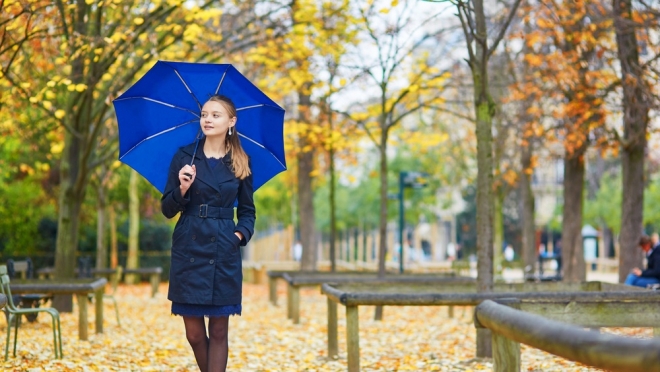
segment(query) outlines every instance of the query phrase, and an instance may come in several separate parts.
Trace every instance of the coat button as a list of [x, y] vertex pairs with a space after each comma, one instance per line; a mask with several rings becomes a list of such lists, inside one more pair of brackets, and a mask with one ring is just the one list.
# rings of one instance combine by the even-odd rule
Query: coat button
[[190, 262], [192, 263], [196, 260], [194, 258], [190, 258]]
[[200, 194], [200, 191], [198, 190], [195, 191], [196, 194]]
[[196, 235], [193, 234], [192, 236], [192, 240], [196, 240]]
[[214, 260], [212, 258], [209, 262], [210, 264], [214, 264]]
[[213, 242], [217, 239], [215, 237], [211, 237], [211, 241]]

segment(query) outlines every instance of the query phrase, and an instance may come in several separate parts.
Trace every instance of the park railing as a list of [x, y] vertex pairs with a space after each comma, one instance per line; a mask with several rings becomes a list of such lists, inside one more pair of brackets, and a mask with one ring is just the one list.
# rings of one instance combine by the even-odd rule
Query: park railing
[[548, 319], [542, 316], [515, 309], [520, 301], [503, 299], [500, 304], [490, 300], [485, 300], [475, 308], [475, 322], [476, 326], [490, 329], [493, 335], [492, 352], [495, 371], [520, 371], [520, 343], [590, 366], [612, 371], [642, 372], [651, 371], [660, 371], [660, 339], [638, 339], [613, 335], [602, 334], [572, 325]]

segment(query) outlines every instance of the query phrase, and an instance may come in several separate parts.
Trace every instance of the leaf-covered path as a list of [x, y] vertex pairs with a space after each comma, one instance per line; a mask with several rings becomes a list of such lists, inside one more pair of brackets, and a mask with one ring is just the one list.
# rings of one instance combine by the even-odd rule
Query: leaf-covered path
[[[5, 371], [198, 371], [193, 356], [185, 339], [182, 319], [170, 315], [169, 302], [166, 298], [167, 284], [162, 284], [157, 298], [150, 298], [148, 284], [132, 286], [120, 285], [116, 297], [120, 304], [122, 327], [118, 327], [111, 302], [106, 300], [105, 311], [104, 334], [94, 334], [94, 313], [91, 305], [88, 321], [90, 341], [79, 341], [77, 337], [77, 312], [62, 314], [64, 360], [53, 360], [52, 336], [48, 315], [40, 314], [37, 323], [24, 322], [19, 331], [18, 356], [2, 364]], [[301, 292], [301, 324], [295, 326], [286, 317], [286, 309], [284, 305], [285, 287], [281, 284], [279, 291], [281, 306], [275, 307], [269, 304], [266, 285], [244, 284], [243, 316], [230, 319], [230, 340], [229, 371], [346, 371], [345, 321], [343, 307], [339, 307], [339, 336], [340, 356], [336, 361], [326, 359], [326, 301], [318, 289], [306, 289]], [[363, 371], [461, 371], [492, 370], [491, 360], [474, 360], [475, 332], [471, 320], [471, 311], [463, 308], [455, 309], [456, 318], [447, 318], [447, 309], [442, 307], [384, 307], [384, 321], [373, 321], [374, 307], [359, 307], [361, 366]], [[533, 371], [595, 371], [530, 348], [522, 346], [522, 370]], [[608, 329], [607, 332], [624, 333], [638, 337], [652, 337], [651, 329]], [[0, 350], [4, 351], [7, 326], [5, 320], [0, 320]]]

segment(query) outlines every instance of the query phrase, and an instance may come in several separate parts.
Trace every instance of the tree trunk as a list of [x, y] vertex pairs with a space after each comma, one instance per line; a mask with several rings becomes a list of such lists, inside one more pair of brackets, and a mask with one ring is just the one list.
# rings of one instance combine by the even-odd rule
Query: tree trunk
[[[305, 136], [299, 137], [299, 145], [300, 151], [297, 158], [298, 162], [298, 190], [300, 237], [303, 248], [303, 252], [301, 262], [301, 269], [307, 271], [312, 271], [316, 270], [317, 256], [317, 250], [313, 199], [312, 178], [311, 174], [314, 169], [314, 150], [311, 149]], [[309, 124], [311, 120], [309, 119], [310, 95], [299, 92], [299, 119], [301, 123]]]
[[[74, 274], [79, 237], [79, 226], [81, 206], [84, 199], [85, 188], [81, 184], [79, 172], [81, 140], [66, 131], [65, 140], [65, 150], [62, 155], [60, 167], [60, 182], [58, 225], [56, 243], [55, 270], [55, 277], [59, 279], [67, 279], [74, 278]], [[71, 312], [73, 307], [72, 295], [55, 295], [52, 301], [54, 307], [61, 312]]]
[[638, 44], [634, 26], [632, 22], [632, 7], [631, 0], [613, 0], [615, 32], [622, 75], [621, 80], [623, 89], [624, 129], [623, 144], [621, 153], [622, 163], [622, 203], [619, 266], [619, 281], [623, 282], [632, 268], [641, 267], [642, 255], [638, 247], [638, 241], [643, 229], [644, 169], [645, 155], [647, 144], [646, 135], [648, 123], [649, 106], [643, 72], [639, 59]]
[[97, 188], [97, 239], [96, 268], [102, 269], [107, 267], [107, 256], [108, 256], [106, 240], [106, 233], [107, 229], [106, 224], [106, 195], [103, 186], [99, 184]]
[[[60, 165], [60, 189], [57, 238], [56, 243], [55, 276], [59, 279], [67, 279], [74, 278], [74, 272], [79, 239], [80, 212], [89, 179], [89, 171], [87, 164], [90, 146], [95, 146], [88, 141], [89, 121], [92, 101], [89, 96], [81, 101], [77, 100], [77, 95], [69, 94], [67, 98], [66, 108], [69, 115], [65, 119], [73, 130], [65, 129], [64, 149]], [[70, 80], [75, 84], [82, 83], [84, 78], [84, 56], [79, 56], [71, 61]], [[52, 301], [53, 307], [62, 312], [72, 312], [72, 295], [55, 295]], [[74, 30], [81, 35], [85, 34], [86, 25], [81, 16], [74, 26]], [[76, 5], [78, 14], [84, 14], [87, 4], [79, 1]], [[75, 42], [68, 47], [72, 51], [76, 51]]]
[[303, 250], [301, 265], [301, 270], [310, 271], [316, 270], [316, 241], [313, 199], [312, 180], [310, 174], [313, 170], [313, 160], [314, 152], [310, 150], [311, 151], [298, 153], [298, 188], [300, 237]]
[[[128, 248], [126, 268], [131, 269], [137, 269], [139, 266], [139, 230], [140, 222], [138, 188], [138, 174], [135, 170], [131, 170], [129, 184], [129, 188], [128, 192], [129, 196], [129, 227]], [[138, 278], [136, 275], [125, 275], [125, 284], [133, 284], [137, 282]]]
[[[483, 0], [475, 0], [471, 2], [456, 2], [466, 38], [469, 55], [468, 63], [472, 72], [477, 144], [477, 193], [476, 197], [477, 207], [477, 293], [487, 293], [493, 291], [493, 143], [492, 124], [495, 111], [495, 105], [489, 90], [488, 63], [491, 52], [489, 48], [489, 40], [493, 40], [493, 48], [500, 41], [502, 36], [496, 36], [490, 39], [488, 30]], [[480, 329], [477, 333], [477, 342], [476, 353], [477, 357], [488, 357], [492, 356], [491, 339], [491, 332], [486, 329]], [[520, 1], [515, 1], [510, 11], [512, 16], [516, 11]], [[508, 26], [509, 19], [500, 26], [505, 30]]]
[[[486, 40], [474, 42], [476, 46], [475, 59], [470, 61], [474, 86], [474, 96], [476, 123], [477, 149], [477, 165], [478, 169], [477, 184], [477, 282], [477, 292], [492, 292], [493, 288], [493, 175], [492, 121], [494, 114], [494, 104], [489, 93], [487, 67], [487, 49]], [[478, 35], [487, 35], [485, 16], [483, 6], [483, 1], [474, 1], [477, 32]]]
[[[533, 103], [533, 97], [529, 96], [524, 102], [524, 104], [521, 108], [521, 136], [522, 140], [521, 147], [521, 179], [520, 186], [521, 190], [522, 218], [522, 241], [521, 254], [524, 267], [524, 273], [534, 275], [537, 259], [535, 221], [535, 198], [532, 187], [532, 178], [534, 170], [532, 162], [536, 137], [531, 129], [535, 118], [529, 114], [529, 110]], [[523, 76], [526, 78], [533, 75], [534, 69], [527, 61], [523, 61]], [[524, 20], [524, 32], [529, 35], [533, 30], [529, 20]], [[523, 53], [528, 54], [534, 53], [533, 49], [526, 43], [523, 44]], [[525, 135], [528, 130], [530, 134]]]
[[[388, 134], [387, 130], [383, 129], [381, 132], [381, 136], [379, 145], [380, 161], [380, 203], [379, 226], [379, 240], [378, 263], [378, 278], [384, 278], [386, 272], [387, 236], [388, 183], [387, 176], [388, 169], [387, 158], [387, 142]], [[382, 320], [383, 314], [383, 306], [376, 306], [374, 317], [375, 320]], [[381, 128], [384, 128], [386, 124], [384, 114], [381, 118]]]
[[522, 245], [521, 252], [525, 270], [530, 274], [534, 274], [537, 255], [535, 237], [535, 201], [531, 183], [532, 172], [531, 163], [532, 155], [533, 151], [531, 141], [528, 140], [527, 145], [522, 147], [521, 156], [521, 166], [522, 170], [521, 185], [522, 219]]
[[[644, 170], [645, 144], [642, 146], [633, 146], [621, 152], [622, 164], [622, 205], [620, 239], [619, 274], [619, 281], [623, 282], [632, 268], [637, 267], [642, 268], [643, 253], [638, 246], [638, 242], [643, 230], [643, 209], [644, 187]], [[632, 126], [636, 124], [627, 123], [625, 127]]]
[[564, 176], [563, 185], [564, 205], [562, 223], [562, 260], [563, 264], [564, 280], [571, 282], [580, 282], [586, 280], [586, 270], [581, 233], [583, 218], [583, 194], [585, 175], [585, 168], [584, 155], [586, 151], [586, 145], [585, 145], [571, 153], [567, 152], [564, 159]]
[[[477, 292], [491, 292], [493, 288], [493, 194], [492, 187], [493, 183], [492, 166], [492, 140], [491, 123], [492, 118], [491, 103], [489, 97], [481, 94], [476, 94], [475, 99], [477, 121], [476, 125], [477, 139], [477, 164], [478, 168], [477, 187], [477, 270]], [[485, 82], [485, 76], [474, 73], [475, 91]]]
[[[477, 152], [477, 193], [476, 197], [477, 207], [477, 293], [493, 292], [493, 147], [492, 121], [494, 114], [494, 104], [489, 92], [488, 82], [488, 61], [487, 28], [483, 0], [474, 0], [474, 9], [476, 31], [475, 50], [474, 57], [470, 59], [470, 66], [472, 73], [474, 88], [474, 102], [476, 122]], [[488, 357], [492, 356], [491, 335], [487, 329], [477, 333], [476, 348], [476, 357]]]
[[504, 236], [504, 214], [503, 210], [504, 198], [504, 194], [501, 188], [498, 188], [494, 194], [494, 205], [493, 222], [494, 220], [493, 229], [493, 239], [494, 243], [493, 250], [493, 258], [494, 272], [500, 275], [502, 272], [502, 267]]
[[[335, 241], [337, 232], [336, 227], [336, 212], [335, 179], [334, 156], [334, 150], [331, 146], [329, 153], [329, 162], [330, 184], [330, 232], [329, 251], [331, 267], [331, 271], [334, 272], [336, 271], [336, 248]], [[332, 122], [330, 129], [332, 133]]]
[[117, 234], [116, 215], [114, 207], [111, 203], [108, 207], [108, 214], [110, 229], [110, 268], [115, 269], [118, 265], [118, 239]]
[[383, 278], [386, 271], [385, 262], [386, 264], [387, 244], [387, 214], [388, 201], [387, 197], [388, 191], [388, 185], [387, 174], [388, 170], [387, 157], [387, 135], [386, 131], [381, 131], [381, 141], [379, 145], [380, 161], [380, 203], [379, 226], [379, 241], [378, 264], [378, 274], [379, 278]]

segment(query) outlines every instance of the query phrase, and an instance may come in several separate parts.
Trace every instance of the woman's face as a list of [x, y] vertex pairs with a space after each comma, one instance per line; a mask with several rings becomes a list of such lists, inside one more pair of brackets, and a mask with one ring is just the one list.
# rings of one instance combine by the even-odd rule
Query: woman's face
[[216, 136], [225, 136], [229, 128], [234, 126], [236, 122], [236, 117], [230, 117], [228, 111], [222, 103], [215, 101], [209, 101], [204, 104], [202, 110], [200, 120], [201, 129], [207, 137]]

